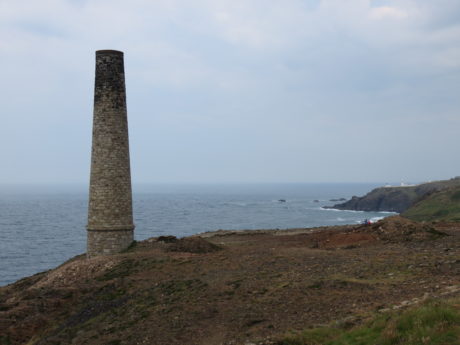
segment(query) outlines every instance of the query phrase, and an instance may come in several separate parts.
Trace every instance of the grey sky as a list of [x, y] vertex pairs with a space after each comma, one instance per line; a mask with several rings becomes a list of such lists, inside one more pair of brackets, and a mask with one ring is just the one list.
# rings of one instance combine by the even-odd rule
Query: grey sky
[[155, 0], [91, 0], [0, 0], [0, 155], [1, 159], [0, 184], [19, 183], [88, 183], [89, 173], [94, 67], [94, 50], [117, 49], [125, 52], [133, 183], [160, 182], [319, 182], [420, 181], [460, 176], [460, 2], [456, 0], [282, 0]]

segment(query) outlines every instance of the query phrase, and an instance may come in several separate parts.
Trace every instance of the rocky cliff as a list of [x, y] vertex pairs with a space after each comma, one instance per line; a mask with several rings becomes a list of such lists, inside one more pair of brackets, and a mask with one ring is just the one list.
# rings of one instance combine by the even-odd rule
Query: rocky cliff
[[346, 202], [337, 204], [328, 208], [344, 210], [371, 211], [386, 211], [402, 213], [420, 201], [433, 193], [455, 187], [460, 186], [460, 176], [449, 180], [437, 181], [412, 186], [390, 187], [383, 187], [377, 188], [362, 197], [354, 196]]

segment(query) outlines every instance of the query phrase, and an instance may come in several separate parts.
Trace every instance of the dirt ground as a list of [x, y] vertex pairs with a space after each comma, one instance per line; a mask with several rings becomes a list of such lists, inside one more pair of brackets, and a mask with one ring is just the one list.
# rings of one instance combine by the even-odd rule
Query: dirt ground
[[357, 324], [373, 313], [384, 310], [403, 308], [429, 298], [441, 298], [460, 294], [460, 223], [419, 224], [397, 217], [391, 217], [375, 224], [309, 229], [242, 231], [219, 231], [185, 239], [155, 238], [141, 242], [125, 253], [113, 256], [89, 259], [79, 256], [53, 270], [35, 275], [0, 289], [0, 344], [92, 344], [96, 345], [139, 344], [198, 344], [202, 345], [259, 344], [272, 344], [289, 332], [327, 323]]

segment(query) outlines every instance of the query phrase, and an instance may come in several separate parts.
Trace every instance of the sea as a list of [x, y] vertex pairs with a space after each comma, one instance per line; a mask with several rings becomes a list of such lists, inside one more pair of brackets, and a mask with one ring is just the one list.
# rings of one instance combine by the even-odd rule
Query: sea
[[[165, 185], [133, 185], [133, 209], [135, 225], [135, 239], [139, 241], [152, 237], [171, 235], [181, 237], [219, 229], [230, 230], [277, 229], [353, 224], [359, 223], [366, 219], [376, 221], [392, 214], [388, 212], [369, 212], [333, 210], [323, 208], [338, 203], [330, 200], [343, 198], [348, 199], [355, 195], [362, 196], [374, 188], [384, 185], [379, 183], [367, 184], [362, 183], [292, 184], [247, 184]], [[24, 277], [54, 268], [69, 259], [86, 251], [86, 229], [88, 194], [88, 186], [0, 186], [0, 287], [12, 283]]]

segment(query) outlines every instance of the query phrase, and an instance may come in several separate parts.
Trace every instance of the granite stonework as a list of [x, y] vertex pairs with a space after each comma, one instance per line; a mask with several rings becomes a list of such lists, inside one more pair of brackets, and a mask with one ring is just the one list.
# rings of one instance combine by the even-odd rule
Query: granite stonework
[[101, 50], [96, 52], [96, 63], [92, 147], [88, 220], [87, 255], [92, 256], [112, 254], [117, 253], [127, 248], [133, 240], [133, 232], [134, 228], [132, 210], [132, 198], [128, 131], [125, 84], [123, 52], [111, 50]]
[[108, 255], [121, 252], [127, 248], [132, 244], [133, 240], [133, 230], [117, 230], [113, 231], [109, 230], [88, 230], [87, 235], [88, 245], [87, 252], [87, 256], [92, 257], [102, 255]]

